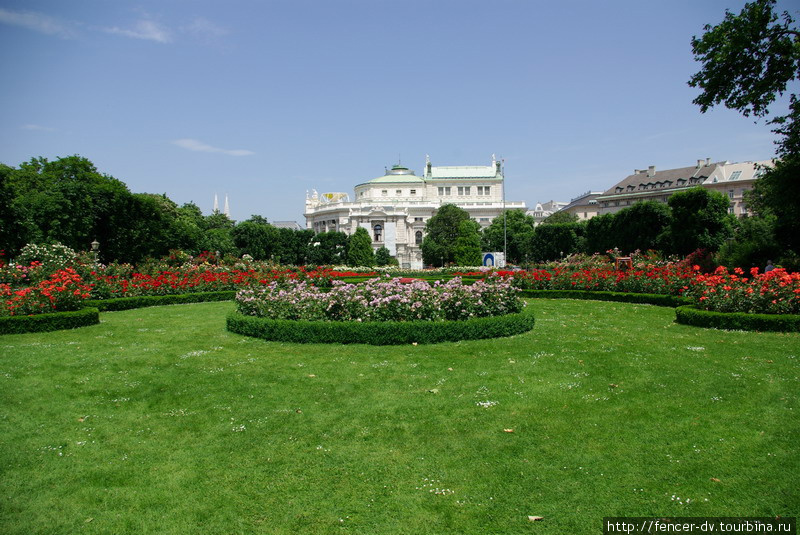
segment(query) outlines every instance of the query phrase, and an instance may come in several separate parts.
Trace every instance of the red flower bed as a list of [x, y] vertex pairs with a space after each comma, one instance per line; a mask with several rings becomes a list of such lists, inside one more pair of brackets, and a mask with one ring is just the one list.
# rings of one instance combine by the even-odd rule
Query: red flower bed
[[34, 286], [13, 290], [9, 284], [0, 284], [0, 297], [3, 301], [4, 306], [0, 309], [0, 315], [30, 315], [51, 312], [76, 310], [81, 307], [81, 302], [89, 297], [91, 289], [88, 285], [84, 284], [80, 276], [71, 267], [59, 271]]
[[752, 268], [748, 276], [738, 267], [731, 273], [724, 267], [719, 267], [714, 273], [705, 275], [698, 273], [691, 291], [699, 307], [708, 310], [722, 312], [744, 312], [774, 314], [800, 314], [800, 273], [789, 273], [779, 268], [766, 273], [758, 273], [758, 268]]

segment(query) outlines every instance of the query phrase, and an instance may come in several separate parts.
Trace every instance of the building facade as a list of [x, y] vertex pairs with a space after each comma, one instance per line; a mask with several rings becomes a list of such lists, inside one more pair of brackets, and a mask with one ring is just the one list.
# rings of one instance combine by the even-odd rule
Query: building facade
[[632, 174], [596, 198], [599, 209], [599, 214], [614, 213], [639, 201], [655, 201], [665, 203], [673, 193], [698, 186], [721, 192], [729, 198], [729, 212], [739, 217], [748, 213], [743, 197], [745, 192], [751, 189], [762, 172], [759, 166], [771, 166], [773, 161], [731, 163], [726, 161], [714, 162], [707, 160], [698, 160], [695, 166], [658, 171], [652, 165], [646, 170], [636, 169]]
[[599, 214], [599, 206], [597, 198], [605, 192], [599, 191], [589, 191], [572, 199], [562, 210], [573, 215], [577, 216], [579, 221], [585, 221]]
[[534, 219], [534, 225], [537, 226], [543, 222], [548, 217], [554, 213], [563, 209], [569, 203], [552, 200], [544, 203], [537, 203], [532, 210], [527, 211], [526, 215], [532, 216]]
[[307, 228], [319, 233], [329, 231], [341, 231], [351, 235], [360, 227], [366, 228], [371, 236], [374, 250], [384, 246], [395, 256], [402, 267], [417, 269], [423, 268], [421, 244], [425, 234], [425, 224], [443, 204], [453, 204], [467, 211], [472, 218], [484, 228], [505, 209], [526, 209], [525, 202], [504, 202], [504, 177], [502, 163], [494, 157], [490, 166], [433, 166], [427, 157], [423, 175], [418, 177], [412, 169], [397, 165], [386, 171], [384, 175], [355, 186], [353, 200], [345, 193], [327, 193], [319, 194], [315, 191], [307, 195], [304, 214]]

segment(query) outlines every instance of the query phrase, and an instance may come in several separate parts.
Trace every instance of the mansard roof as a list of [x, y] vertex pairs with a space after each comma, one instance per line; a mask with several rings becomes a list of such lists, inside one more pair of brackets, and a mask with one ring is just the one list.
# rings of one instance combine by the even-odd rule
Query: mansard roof
[[712, 174], [715, 169], [724, 162], [708, 163], [698, 166], [694, 166], [658, 171], [653, 167], [649, 169], [639, 170], [635, 173], [627, 177], [604, 192], [602, 196], [616, 195], [632, 191], [640, 191], [647, 189], [680, 187], [687, 186], [692, 183], [692, 179], [698, 179], [694, 182], [699, 185]]

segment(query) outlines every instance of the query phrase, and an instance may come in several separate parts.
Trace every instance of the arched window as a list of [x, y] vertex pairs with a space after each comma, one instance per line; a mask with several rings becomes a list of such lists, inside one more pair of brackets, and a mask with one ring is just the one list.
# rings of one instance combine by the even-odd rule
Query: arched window
[[373, 228], [374, 232], [374, 241], [376, 242], [380, 242], [382, 237], [382, 227], [380, 224], [376, 224]]
[[417, 245], [421, 245], [423, 240], [423, 235], [422, 231], [416, 231], [415, 236], [415, 244]]

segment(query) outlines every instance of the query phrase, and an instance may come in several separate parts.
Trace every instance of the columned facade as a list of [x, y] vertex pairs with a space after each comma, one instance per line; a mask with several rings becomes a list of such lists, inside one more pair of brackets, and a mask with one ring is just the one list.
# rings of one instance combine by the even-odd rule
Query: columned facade
[[410, 169], [397, 165], [380, 177], [355, 186], [355, 197], [352, 201], [346, 193], [312, 193], [307, 195], [305, 206], [306, 227], [316, 232], [339, 231], [352, 235], [360, 225], [370, 233], [375, 251], [384, 245], [403, 267], [417, 269], [423, 268], [421, 248], [426, 223], [443, 204], [453, 204], [465, 210], [483, 227], [489, 226], [492, 219], [502, 214], [503, 209], [526, 209], [525, 202], [504, 202], [502, 163], [493, 157], [491, 166], [433, 166], [427, 158], [423, 176], [418, 176]]

